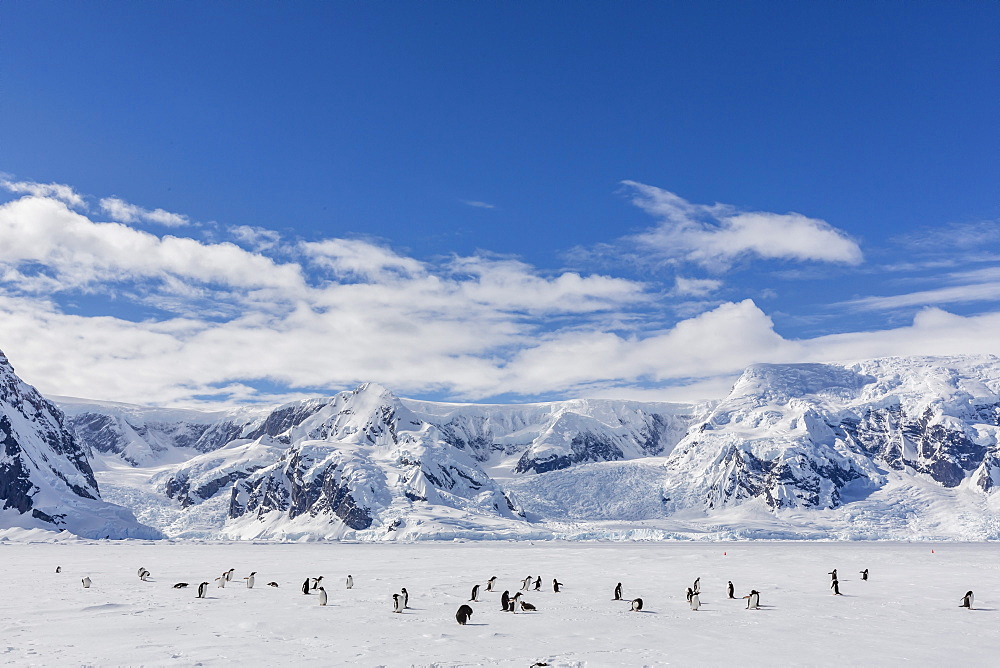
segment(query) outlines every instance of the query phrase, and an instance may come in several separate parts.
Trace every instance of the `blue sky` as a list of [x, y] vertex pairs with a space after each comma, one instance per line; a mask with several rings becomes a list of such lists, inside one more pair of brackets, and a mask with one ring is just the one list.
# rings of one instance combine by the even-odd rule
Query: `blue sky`
[[599, 396], [678, 399], [717, 396], [747, 363], [859, 359], [884, 354], [1000, 353], [1000, 179], [1000, 5], [993, 3], [442, 3], [21, 3], [0, 6], [0, 346], [24, 377], [45, 392], [162, 405], [270, 401], [378, 380], [405, 396], [476, 401]]

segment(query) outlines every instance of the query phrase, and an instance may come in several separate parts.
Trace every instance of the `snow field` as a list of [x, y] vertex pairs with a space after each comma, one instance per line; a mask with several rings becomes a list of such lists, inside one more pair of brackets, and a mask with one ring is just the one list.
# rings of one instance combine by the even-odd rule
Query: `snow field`
[[[429, 543], [401, 544], [299, 543], [293, 544], [112, 541], [3, 542], [0, 549], [6, 579], [0, 613], [0, 662], [4, 665], [192, 665], [527, 666], [539, 660], [557, 666], [727, 665], [995, 665], [1000, 647], [1000, 545], [981, 543], [825, 543], [789, 542], [731, 543]], [[537, 613], [502, 613], [498, 599], [505, 588], [514, 595], [527, 575], [542, 577], [542, 590], [522, 597], [538, 607]], [[299, 590], [304, 578], [322, 575], [330, 600], [325, 608]], [[469, 626], [459, 626], [453, 616], [477, 582], [482, 586]], [[726, 580], [733, 580], [738, 596], [760, 590], [762, 610], [746, 611], [744, 600], [726, 600]], [[686, 605], [685, 590], [700, 576], [703, 608], [695, 613]], [[390, 596], [403, 587], [410, 592], [410, 610], [393, 615]], [[644, 612], [630, 612], [628, 601], [612, 601], [614, 585], [621, 581], [624, 599], [644, 598]], [[959, 609], [960, 597], [969, 589], [976, 591], [976, 610]], [[838, 568], [843, 596], [831, 595], [829, 570]], [[213, 578], [234, 567], [234, 579], [222, 590]], [[257, 570], [255, 589], [247, 590], [241, 577]], [[205, 600], [194, 597], [200, 581], [211, 583]], [[487, 578], [498, 575], [495, 592], [484, 591]], [[136, 574], [140, 565], [153, 573], [144, 583]], [[553, 577], [565, 585], [562, 593], [552, 593]], [[861, 582], [858, 570], [869, 568], [871, 581]], [[84, 574], [94, 579], [90, 590], [79, 583]], [[346, 574], [354, 576], [354, 590], [345, 590]], [[172, 589], [178, 580], [191, 583], [187, 589]]]

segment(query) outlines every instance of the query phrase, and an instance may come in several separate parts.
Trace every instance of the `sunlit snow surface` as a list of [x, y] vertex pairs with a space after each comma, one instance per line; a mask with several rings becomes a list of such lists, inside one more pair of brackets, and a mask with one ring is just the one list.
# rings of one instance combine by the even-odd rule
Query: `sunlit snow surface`
[[[500, 542], [384, 544], [326, 543], [227, 543], [53, 540], [50, 533], [9, 530], [0, 541], [5, 583], [0, 611], [0, 663], [7, 665], [186, 665], [529, 666], [539, 660], [554, 666], [728, 665], [995, 665], [1000, 647], [1000, 546], [988, 543], [681, 542], [623, 543]], [[542, 590], [524, 595], [539, 610], [534, 613], [502, 613], [498, 599], [505, 588], [514, 593], [528, 574], [542, 577]], [[325, 608], [299, 590], [303, 579], [322, 575], [331, 600]], [[482, 585], [470, 625], [458, 626], [454, 616], [477, 582]], [[747, 611], [744, 600], [726, 600], [726, 580], [734, 581], [738, 597], [759, 589], [762, 609]], [[686, 604], [685, 589], [701, 577], [702, 608], [694, 613]], [[403, 587], [410, 592], [410, 610], [393, 615], [390, 596]], [[612, 600], [614, 585], [621, 581], [626, 599], [643, 597], [644, 612], [630, 612], [628, 602]], [[843, 596], [831, 595], [829, 570], [838, 568]], [[975, 610], [959, 609], [960, 597], [970, 588], [976, 595]], [[213, 580], [230, 567], [236, 569], [233, 581], [220, 590]], [[212, 581], [206, 600], [195, 598], [197, 583]], [[257, 570], [256, 587], [247, 590], [240, 578]], [[496, 592], [485, 592], [485, 580], [497, 575]], [[141, 566], [153, 573], [145, 583], [136, 576]], [[553, 577], [566, 585], [561, 593], [552, 593]], [[862, 583], [858, 570], [869, 568], [872, 579]], [[94, 581], [90, 590], [80, 584], [86, 574]], [[347, 574], [353, 575], [354, 589], [343, 586]], [[187, 589], [172, 589], [179, 580], [191, 583]]]

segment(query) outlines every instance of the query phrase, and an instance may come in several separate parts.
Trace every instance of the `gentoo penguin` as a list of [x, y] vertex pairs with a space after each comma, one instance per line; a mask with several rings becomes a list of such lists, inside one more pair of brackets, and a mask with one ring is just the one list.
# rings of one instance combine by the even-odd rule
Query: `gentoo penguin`
[[139, 574], [140, 580], [145, 581], [146, 581], [150, 573], [149, 571], [145, 569], [141, 569]]
[[141, 578], [143, 574], [144, 570], [145, 571], [147, 570], [143, 567], [140, 567], [137, 572], [137, 575]]
[[751, 590], [751, 592], [748, 596], [742, 597], [748, 600], [747, 609], [752, 609], [756, 610], [759, 609], [759, 592], [756, 590]]
[[696, 594], [700, 593], [700, 577], [698, 577], [694, 582], [692, 588], [693, 593]]
[[532, 604], [525, 601], [520, 601], [520, 604], [522, 611], [536, 611], [536, 607]]
[[473, 610], [469, 605], [463, 604], [458, 610], [456, 614], [456, 619], [460, 625], [465, 625], [468, 620], [473, 614]]
[[477, 583], [472, 589], [470, 601], [473, 602], [477, 602], [479, 590], [479, 586]]
[[862, 580], [867, 582], [868, 578], [868, 569], [865, 569], [859, 572], [862, 576]]
[[307, 578], [306, 579], [301, 587], [302, 593], [308, 595], [310, 592], [310, 580], [311, 579]]
[[833, 590], [833, 594], [836, 595], [842, 595], [839, 590], [839, 581], [835, 579], [834, 579], [831, 584], [831, 589]]
[[348, 589], [352, 589], [353, 587], [353, 579], [352, 575], [348, 574], [346, 581], [346, 588]]
[[85, 576], [82, 580], [82, 584], [84, 588], [88, 588], [91, 586], [92, 582], [91, 578], [89, 576]]
[[273, 581], [267, 583], [267, 586], [274, 587], [276, 588], [279, 587], [278, 583]]
[[515, 613], [519, 604], [520, 600], [519, 600], [522, 595], [522, 592], [517, 592], [509, 601], [509, 611]]
[[220, 588], [224, 588], [227, 581], [227, 579], [225, 575], [225, 573], [223, 573], [220, 577], [215, 579], [219, 582], [218, 583], [217, 587]]
[[313, 578], [311, 588], [312, 590], [316, 590], [320, 585], [323, 578], [323, 576], [319, 576], [318, 578]]
[[728, 597], [729, 599], [733, 599], [735, 598], [734, 593], [734, 586], [732, 582], [728, 581], [727, 589], [728, 591]]
[[973, 605], [974, 599], [973, 591], [969, 590], [964, 596], [961, 603], [960, 607], [968, 608], [969, 610], [973, 609]]
[[61, 570], [61, 566], [57, 566], [55, 570], [56, 573], [61, 573], [62, 569]]
[[614, 592], [614, 600], [622, 600], [622, 583], [619, 582], [616, 586]]
[[405, 587], [401, 588], [402, 608], [408, 608], [408, 593]]
[[525, 578], [522, 582], [522, 585], [521, 590], [527, 590], [533, 578], [529, 574], [529, 576]]
[[534, 584], [534, 589], [535, 591], [539, 591], [542, 583], [541, 577], [537, 575], [537, 577]]
[[643, 606], [643, 602], [641, 598], [637, 598], [631, 601], [631, 611], [641, 611]]
[[694, 593], [690, 600], [690, 606], [692, 610], [697, 611], [700, 607], [700, 599], [698, 593]]
[[256, 572], [251, 572], [251, 574], [245, 577], [247, 588], [253, 588], [255, 581], [255, 576]]
[[402, 598], [400, 594], [392, 594], [393, 602], [393, 613], [401, 613], [403, 609], [403, 605]]
[[827, 574], [831, 574], [831, 579], [833, 580], [837, 580], [838, 578], [837, 573], [837, 569], [835, 569]]
[[492, 592], [497, 576], [492, 576], [487, 582], [486, 591], [488, 591]]
[[320, 586], [318, 589], [319, 593], [319, 606], [326, 606], [328, 598], [324, 587]]
[[501, 598], [502, 608], [503, 611], [509, 611], [510, 605], [510, 599], [509, 590], [505, 590], [502, 594]]
[[693, 589], [689, 587], [690, 588], [687, 588], [686, 596], [686, 600], [690, 603], [691, 600], [694, 593]]
[[235, 570], [236, 569], [232, 568], [225, 572], [225, 576], [227, 581], [231, 581], [233, 575]]
[[197, 592], [197, 598], [205, 598], [205, 596], [209, 582], [203, 582], [199, 584]]
[[179, 582], [175, 584], [174, 583], [173, 588], [178, 589], [180, 589], [185, 588], [189, 586], [189, 583], [183, 582]]
[[564, 585], [556, 580], [558, 579], [553, 579], [553, 590], [556, 594], [560, 592], [560, 587]]

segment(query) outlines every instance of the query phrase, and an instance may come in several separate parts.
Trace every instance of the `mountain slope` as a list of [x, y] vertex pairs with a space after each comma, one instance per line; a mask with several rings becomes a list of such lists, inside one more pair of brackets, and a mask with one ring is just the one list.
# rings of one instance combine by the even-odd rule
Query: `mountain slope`
[[102, 501], [96, 479], [85, 453], [65, 425], [63, 413], [17, 376], [6, 357], [0, 352], [0, 499], [2, 506], [0, 528], [18, 527], [63, 530], [85, 537], [133, 537], [152, 538], [161, 537], [158, 531], [138, 523], [128, 510]]

